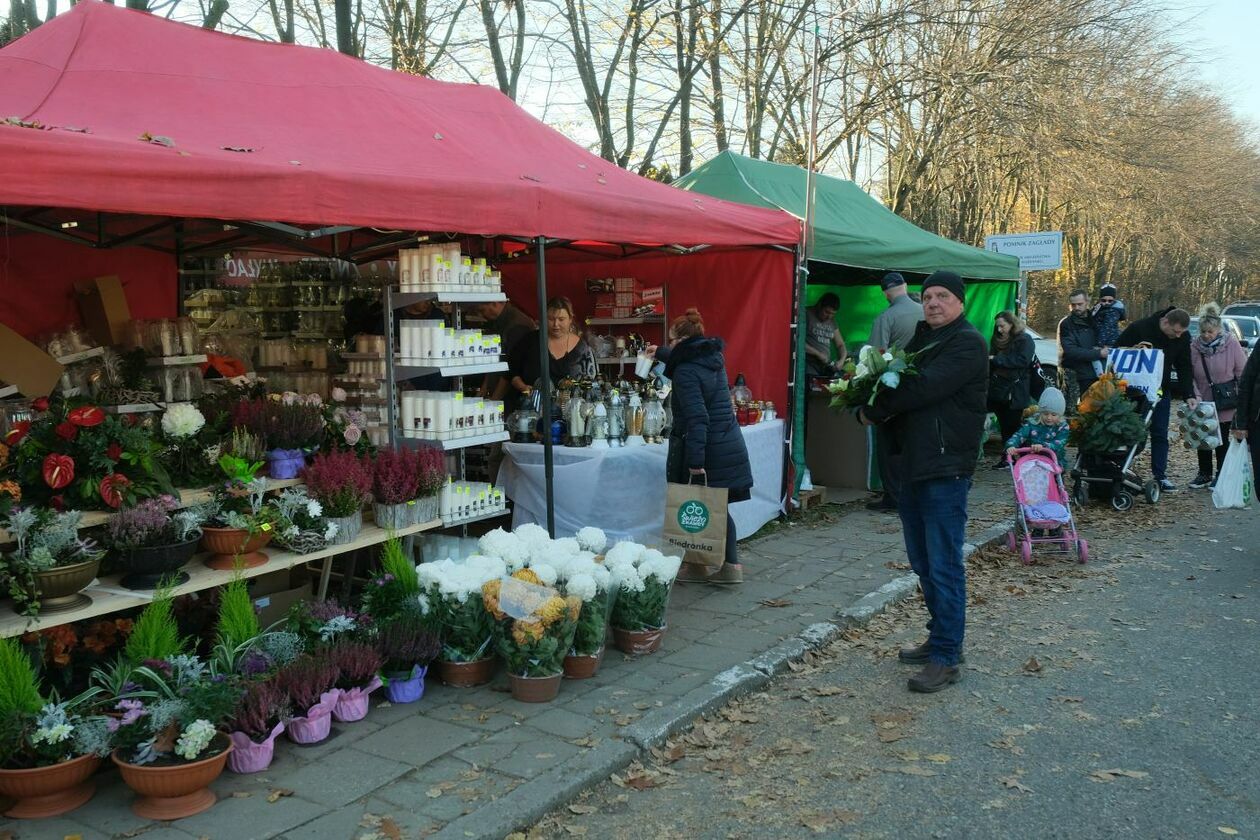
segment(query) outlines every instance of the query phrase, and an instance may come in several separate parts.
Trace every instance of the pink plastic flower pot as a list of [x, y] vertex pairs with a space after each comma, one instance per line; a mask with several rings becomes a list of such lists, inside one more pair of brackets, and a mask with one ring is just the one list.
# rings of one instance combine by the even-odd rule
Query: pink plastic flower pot
[[227, 734], [234, 748], [228, 757], [228, 769], [234, 773], [245, 774], [259, 772], [268, 768], [273, 760], [275, 740], [285, 729], [284, 723], [277, 723], [266, 739], [260, 743], [254, 741], [245, 733], [237, 731]]
[[286, 722], [286, 732], [290, 740], [299, 744], [312, 744], [321, 742], [329, 736], [332, 722], [331, 714], [341, 694], [340, 690], [335, 688], [322, 694], [320, 702], [311, 708], [304, 717], [294, 717]]
[[387, 696], [392, 703], [402, 704], [415, 702], [422, 698], [424, 691], [424, 681], [428, 666], [413, 666], [409, 676], [406, 672], [390, 675], [386, 687]]
[[383, 685], [380, 678], [375, 675], [370, 682], [365, 686], [342, 691], [332, 712], [334, 718], [340, 722], [354, 722], [363, 719], [367, 714], [369, 707], [370, 693]]

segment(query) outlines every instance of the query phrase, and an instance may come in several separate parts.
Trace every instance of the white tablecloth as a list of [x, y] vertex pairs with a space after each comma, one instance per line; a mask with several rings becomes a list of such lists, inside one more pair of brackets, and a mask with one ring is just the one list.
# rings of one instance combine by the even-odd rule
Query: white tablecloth
[[[647, 544], [659, 544], [664, 521], [664, 503], [666, 444], [604, 449], [553, 447], [556, 536], [571, 536], [582, 527], [593, 526], [603, 529], [611, 540], [629, 539]], [[730, 506], [739, 539], [753, 534], [782, 511], [782, 492], [784, 421], [774, 420], [742, 428], [755, 481], [751, 499]], [[543, 445], [506, 443], [498, 483], [514, 503], [513, 528], [526, 523], [546, 524]]]

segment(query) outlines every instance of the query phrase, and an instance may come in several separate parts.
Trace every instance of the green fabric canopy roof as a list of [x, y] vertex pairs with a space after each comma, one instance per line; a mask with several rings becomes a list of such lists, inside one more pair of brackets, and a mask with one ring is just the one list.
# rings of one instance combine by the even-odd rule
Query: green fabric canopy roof
[[[951, 270], [970, 280], [1019, 280], [1019, 263], [1016, 257], [990, 252], [932, 234], [893, 213], [851, 181], [820, 174], [815, 185], [815, 242], [811, 260], [862, 269], [927, 274], [939, 269]], [[800, 167], [757, 160], [726, 151], [674, 182], [674, 186], [731, 201], [771, 208], [779, 208], [802, 219], [805, 212], [806, 172]]]

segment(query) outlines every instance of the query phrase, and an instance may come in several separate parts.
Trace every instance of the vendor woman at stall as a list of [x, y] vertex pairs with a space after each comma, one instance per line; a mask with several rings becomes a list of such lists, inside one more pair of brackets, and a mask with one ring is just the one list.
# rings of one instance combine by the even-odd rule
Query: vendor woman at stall
[[[590, 380], [596, 378], [596, 364], [592, 350], [577, 328], [573, 305], [567, 297], [556, 297], [548, 301], [546, 315], [550, 379], [554, 384], [565, 378]], [[508, 357], [511, 386], [518, 394], [527, 395], [535, 388], [542, 375], [538, 350], [539, 330], [534, 330], [517, 342]]]

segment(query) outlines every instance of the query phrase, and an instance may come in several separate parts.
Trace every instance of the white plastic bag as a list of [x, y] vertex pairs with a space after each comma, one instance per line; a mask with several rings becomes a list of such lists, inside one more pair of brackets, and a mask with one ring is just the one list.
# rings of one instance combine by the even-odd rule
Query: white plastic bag
[[1246, 442], [1231, 438], [1229, 448], [1212, 493], [1213, 503], [1218, 508], [1246, 508], [1251, 500], [1253, 491], [1253, 474], [1249, 448]]

